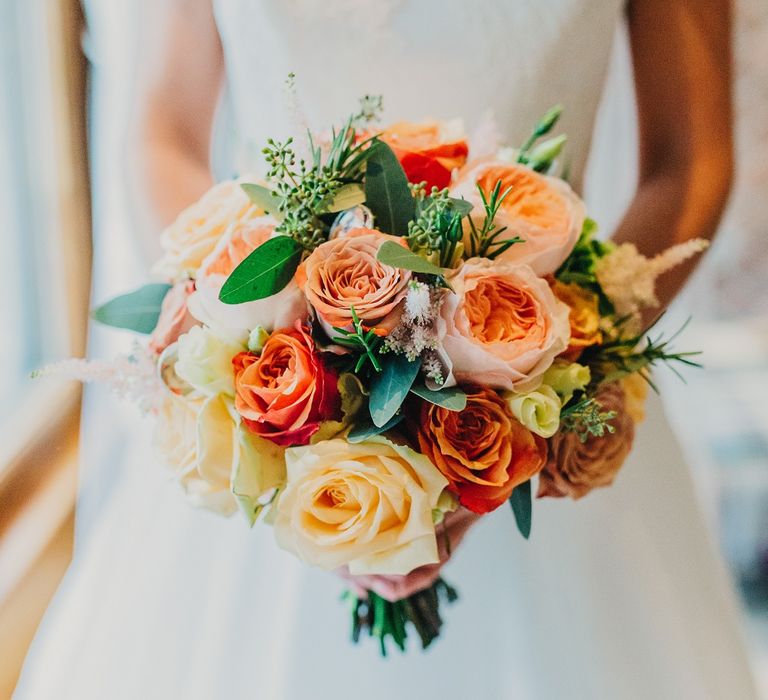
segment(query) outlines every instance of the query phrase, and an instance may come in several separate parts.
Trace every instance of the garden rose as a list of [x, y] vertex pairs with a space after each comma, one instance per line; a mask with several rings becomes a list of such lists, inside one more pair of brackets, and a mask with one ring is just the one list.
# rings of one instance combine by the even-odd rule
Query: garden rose
[[149, 338], [149, 349], [153, 352], [159, 354], [178, 339], [180, 335], [189, 331], [197, 322], [188, 309], [188, 300], [195, 287], [191, 280], [185, 280], [175, 284], [168, 292], [163, 300], [157, 325]]
[[204, 260], [197, 274], [196, 283], [197, 290], [190, 300], [190, 307], [196, 318], [210, 326], [214, 326], [233, 332], [250, 331], [259, 326], [270, 331], [276, 328], [288, 326], [298, 320], [303, 322], [307, 319], [308, 311], [306, 300], [298, 286], [293, 280], [278, 293], [267, 298], [239, 304], [226, 304], [219, 300], [219, 292], [232, 271], [255, 249], [275, 235], [275, 221], [269, 215], [236, 222], [230, 226], [211, 253]]
[[233, 359], [236, 398], [235, 405], [245, 424], [250, 431], [283, 446], [306, 444], [319, 429], [322, 422], [331, 418], [340, 410], [340, 398], [337, 386], [339, 376], [325, 366], [307, 329], [298, 324], [296, 328], [277, 331], [269, 337], [259, 355], [243, 352]]
[[158, 414], [154, 439], [156, 445], [193, 503], [226, 515], [232, 514], [241, 502], [242, 507], [263, 497], [284, 483], [285, 471], [282, 451], [242, 430], [233, 417], [230, 405], [222, 395], [191, 401], [169, 396], [164, 402]]
[[278, 543], [308, 563], [330, 570], [347, 565], [352, 575], [373, 574], [403, 575], [420, 566], [439, 562], [433, 515], [447, 481], [426, 457], [405, 446], [399, 446], [379, 435], [360, 443], [352, 444], [340, 438], [286, 450], [287, 486], [279, 497], [274, 527]]
[[408, 122], [399, 122], [384, 130], [379, 138], [391, 147], [401, 164], [409, 181], [413, 183], [426, 182], [428, 190], [434, 187], [441, 189], [449, 186], [453, 171], [463, 166], [467, 159], [468, 145], [459, 122], [438, 123], [434, 122], [419, 124]]
[[387, 329], [393, 327], [399, 318], [401, 303], [405, 298], [412, 275], [409, 271], [401, 270], [378, 262], [376, 258], [380, 246], [386, 241], [393, 241], [403, 246], [407, 245], [402, 238], [388, 235], [372, 229], [359, 228], [351, 231], [345, 236], [328, 241], [318, 246], [300, 267], [297, 273], [297, 281], [329, 334], [333, 337], [332, 327], [350, 328], [352, 323], [351, 306], [366, 326]]
[[455, 293], [446, 295], [440, 313], [438, 332], [456, 379], [470, 383], [478, 383], [490, 387], [524, 392], [536, 387], [556, 356], [567, 348], [569, 336], [568, 307], [555, 297], [546, 281], [536, 276], [528, 266], [485, 259], [472, 259], [465, 262], [449, 279]]
[[230, 396], [234, 395], [233, 373], [231, 363], [234, 356], [245, 349], [244, 343], [218, 334], [208, 327], [196, 326], [178, 338], [178, 358], [175, 365], [175, 373], [200, 393], [210, 396], [222, 393]]
[[516, 486], [528, 480], [541, 469], [546, 458], [546, 443], [519, 423], [511, 413], [505, 401], [490, 389], [474, 389], [468, 392], [466, 408], [458, 413], [427, 402], [422, 402], [418, 413], [408, 422], [416, 436], [420, 449], [450, 482], [449, 488], [457, 494], [461, 505], [477, 513], [487, 513], [498, 507], [508, 499]]
[[234, 181], [224, 181], [214, 186], [198, 201], [181, 212], [175, 221], [162, 232], [160, 239], [163, 255], [154, 268], [154, 272], [166, 279], [179, 280], [187, 276], [194, 276], [203, 261], [212, 251], [228, 227], [235, 222], [254, 218], [262, 213], [260, 209], [252, 204], [238, 182]]
[[615, 382], [600, 386], [596, 396], [604, 411], [616, 411], [617, 416], [610, 422], [614, 429], [613, 433], [606, 432], [602, 437], [590, 436], [583, 443], [576, 432], [559, 432], [550, 439], [549, 460], [540, 475], [538, 496], [567, 497], [579, 499], [595, 488], [611, 485], [630, 451], [634, 437], [635, 425], [626, 409], [624, 390], [619, 382]]
[[[453, 197], [464, 198], [474, 205], [473, 216], [483, 218], [484, 212], [477, 186], [488, 196], [501, 180], [501, 193], [512, 187], [495, 217], [495, 225], [508, 227], [501, 238], [519, 236], [524, 241], [513, 245], [500, 255], [498, 259], [529, 264], [538, 275], [554, 273], [571, 252], [582, 230], [586, 212], [583, 202], [563, 180], [537, 173], [524, 165], [491, 161], [477, 164], [461, 175], [452, 192]], [[464, 245], [469, 245], [467, 233]]]
[[583, 350], [588, 347], [602, 342], [602, 334], [600, 330], [600, 317], [597, 295], [576, 284], [568, 284], [553, 280], [551, 287], [557, 298], [569, 306], [570, 341], [567, 350], [562, 354], [562, 358], [573, 361], [577, 360]]

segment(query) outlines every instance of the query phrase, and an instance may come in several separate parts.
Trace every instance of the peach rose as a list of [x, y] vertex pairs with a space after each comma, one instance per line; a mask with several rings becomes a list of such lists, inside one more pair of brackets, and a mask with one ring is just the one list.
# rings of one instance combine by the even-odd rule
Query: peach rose
[[568, 307], [556, 298], [545, 280], [536, 276], [529, 266], [477, 258], [466, 261], [449, 279], [455, 293], [446, 295], [440, 313], [437, 330], [455, 378], [461, 381], [502, 389], [524, 392], [536, 387], [556, 356], [567, 348], [569, 337]]
[[160, 239], [163, 255], [154, 267], [154, 272], [166, 279], [178, 280], [188, 276], [194, 276], [203, 261], [212, 251], [229, 226], [236, 222], [254, 218], [264, 213], [252, 203], [237, 181], [224, 181], [211, 188], [200, 200], [181, 212], [175, 221], [162, 232]]
[[559, 432], [552, 437], [549, 443], [549, 460], [540, 475], [538, 496], [581, 498], [595, 488], [611, 485], [631, 449], [635, 431], [635, 425], [626, 409], [625, 394], [620, 382], [601, 385], [596, 397], [605, 411], [616, 411], [617, 415], [611, 422], [616, 432], [607, 432], [601, 437], [589, 436], [584, 443], [575, 432]]
[[196, 291], [190, 301], [191, 312], [203, 323], [235, 333], [252, 330], [259, 326], [271, 332], [274, 328], [292, 325], [296, 321], [306, 322], [308, 310], [304, 295], [293, 280], [278, 293], [268, 298], [234, 305], [221, 302], [218, 297], [224, 283], [234, 269], [256, 248], [275, 235], [275, 221], [269, 215], [237, 222], [230, 226], [213, 250], [202, 263], [196, 278]]
[[399, 122], [384, 130], [379, 138], [391, 147], [401, 164], [409, 181], [413, 183], [426, 182], [428, 190], [434, 186], [442, 190], [449, 186], [453, 171], [465, 165], [468, 154], [468, 145], [459, 122], [438, 123], [434, 122], [419, 124], [408, 122]]
[[433, 515], [447, 481], [425, 456], [407, 447], [395, 444], [379, 435], [360, 443], [352, 444], [340, 438], [286, 450], [287, 486], [279, 497], [274, 528], [278, 544], [310, 564], [329, 570], [348, 565], [351, 575], [380, 574], [405, 575], [417, 567], [439, 562]]
[[501, 238], [519, 236], [524, 242], [513, 244], [498, 259], [529, 264], [538, 275], [553, 274], [568, 256], [575, 245], [582, 230], [586, 212], [583, 202], [563, 180], [540, 174], [523, 165], [491, 161], [476, 165], [461, 175], [452, 190], [452, 196], [466, 199], [475, 206], [473, 215], [482, 218], [483, 208], [477, 185], [489, 196], [500, 180], [502, 192], [512, 187], [495, 218], [496, 225], [508, 227]]
[[181, 336], [198, 323], [188, 310], [188, 300], [195, 288], [194, 282], [187, 280], [177, 283], [170, 289], [163, 300], [157, 325], [149, 338], [149, 349], [158, 355]]
[[561, 356], [570, 361], [576, 361], [584, 349], [591, 346], [602, 342], [602, 334], [600, 330], [600, 316], [597, 295], [576, 284], [567, 284], [556, 280], [551, 283], [551, 287], [556, 297], [569, 307], [570, 341], [567, 349]]
[[351, 306], [366, 326], [388, 329], [394, 326], [399, 317], [401, 304], [407, 293], [412, 273], [379, 263], [376, 258], [380, 246], [386, 241], [393, 241], [403, 246], [407, 245], [402, 238], [388, 235], [372, 229], [359, 228], [352, 230], [342, 238], [338, 238], [325, 242], [315, 249], [297, 271], [297, 280], [328, 334], [333, 337], [332, 327], [350, 328], [352, 323]]
[[326, 368], [307, 329], [298, 324], [296, 328], [277, 331], [270, 336], [259, 355], [245, 352], [235, 356], [233, 362], [235, 377], [235, 406], [246, 427], [254, 433], [283, 446], [306, 444], [322, 424], [340, 410], [340, 401], [337, 374]]
[[420, 450], [431, 460], [449, 481], [449, 489], [457, 494], [461, 505], [479, 514], [493, 511], [507, 500], [516, 486], [528, 480], [544, 466], [547, 451], [546, 442], [521, 425], [510, 412], [506, 402], [492, 390], [476, 388], [468, 391], [466, 408], [460, 412], [450, 411], [427, 402], [421, 402], [417, 413], [409, 421], [409, 425], [417, 437]]

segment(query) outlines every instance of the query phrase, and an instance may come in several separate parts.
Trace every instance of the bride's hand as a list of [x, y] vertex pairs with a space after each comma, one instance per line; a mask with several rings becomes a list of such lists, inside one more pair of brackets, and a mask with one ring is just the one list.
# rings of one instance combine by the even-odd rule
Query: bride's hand
[[449, 560], [471, 526], [480, 516], [461, 507], [455, 511], [446, 515], [444, 520], [436, 529], [440, 562], [420, 567], [406, 575], [371, 575], [351, 576], [346, 566], [336, 571], [348, 583], [357, 597], [366, 598], [368, 589], [391, 601], [401, 600], [432, 585], [439, 576], [443, 565]]

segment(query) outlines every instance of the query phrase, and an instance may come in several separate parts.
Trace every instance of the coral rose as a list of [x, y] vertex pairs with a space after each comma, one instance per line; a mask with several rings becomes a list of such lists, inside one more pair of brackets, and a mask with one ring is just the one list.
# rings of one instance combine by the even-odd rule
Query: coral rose
[[178, 339], [181, 335], [189, 331], [198, 322], [188, 310], [188, 300], [195, 288], [194, 282], [190, 280], [185, 280], [175, 284], [168, 292], [163, 300], [157, 325], [149, 338], [149, 349], [153, 352], [159, 354]]
[[550, 439], [549, 460], [540, 475], [538, 497], [568, 497], [579, 499], [595, 488], [611, 485], [630, 451], [634, 437], [635, 425], [626, 409], [624, 391], [620, 383], [615, 382], [600, 386], [596, 396], [604, 411], [615, 411], [617, 415], [610, 422], [614, 429], [613, 433], [606, 432], [602, 437], [588, 436], [584, 443], [576, 432], [559, 432]]
[[307, 444], [322, 423], [340, 410], [340, 398], [337, 386], [338, 376], [325, 366], [307, 329], [298, 324], [296, 328], [277, 331], [270, 336], [259, 355], [245, 352], [237, 355], [232, 361], [235, 375], [235, 406], [247, 428], [254, 433], [283, 446]]
[[600, 330], [600, 316], [597, 295], [576, 284], [567, 284], [556, 280], [552, 282], [551, 287], [557, 298], [569, 306], [570, 339], [568, 347], [561, 357], [570, 361], [576, 361], [585, 348], [602, 342], [602, 334]]
[[453, 374], [459, 381], [521, 392], [536, 388], [556, 356], [567, 348], [569, 336], [568, 307], [555, 297], [546, 281], [536, 276], [528, 266], [484, 259], [469, 259], [449, 279], [455, 293], [446, 295], [440, 313], [437, 329], [445, 352], [450, 360]]
[[417, 413], [409, 423], [418, 440], [419, 448], [437, 467], [450, 483], [449, 488], [457, 494], [461, 505], [477, 513], [487, 513], [498, 507], [508, 499], [516, 486], [528, 480], [543, 467], [546, 457], [546, 442], [521, 425], [510, 412], [506, 402], [493, 391], [486, 389], [475, 389], [468, 392], [466, 408], [458, 413], [427, 402], [421, 402]]
[[412, 276], [410, 272], [382, 264], [377, 259], [378, 250], [385, 241], [393, 241], [406, 247], [403, 238], [388, 235], [372, 229], [359, 228], [351, 231], [344, 237], [331, 240], [319, 245], [300, 267], [297, 273], [297, 280], [328, 334], [333, 337], [332, 327], [350, 328], [352, 323], [352, 306], [364, 325], [389, 329], [396, 324]]
[[267, 298], [233, 305], [221, 302], [218, 297], [224, 283], [231, 273], [252, 251], [275, 235], [275, 221], [268, 215], [234, 223], [221, 238], [215, 248], [202, 263], [196, 278], [196, 291], [190, 300], [191, 311], [201, 322], [232, 332], [250, 331], [258, 327], [271, 331], [277, 328], [291, 325], [296, 321], [306, 321], [308, 314], [306, 299], [294, 280], [276, 294]]
[[286, 450], [287, 486], [279, 497], [274, 527], [278, 544], [308, 563], [330, 570], [347, 564], [352, 575], [381, 574], [403, 575], [420, 566], [439, 562], [433, 515], [447, 481], [426, 457], [407, 447], [396, 445], [379, 435], [360, 443], [352, 444], [340, 438]]
[[159, 239], [164, 253], [153, 269], [155, 273], [167, 279], [178, 280], [188, 276], [194, 276], [205, 258], [210, 254], [229, 226], [236, 222], [254, 218], [263, 213], [259, 208], [252, 204], [238, 182], [234, 181], [224, 181], [214, 186], [198, 201], [181, 212], [175, 221], [162, 232]]
[[499, 259], [529, 264], [538, 275], [554, 273], [570, 254], [582, 230], [586, 212], [583, 202], [564, 181], [538, 173], [523, 165], [491, 161], [474, 166], [461, 176], [452, 190], [453, 197], [464, 198], [474, 205], [473, 216], [483, 218], [484, 212], [477, 186], [488, 196], [500, 180], [502, 193], [511, 187], [495, 218], [496, 225], [507, 227], [501, 238], [519, 236], [524, 241], [513, 245], [500, 255]]
[[407, 122], [399, 122], [386, 129], [378, 137], [390, 146], [403, 167], [409, 182], [416, 183], [426, 182], [428, 190], [434, 187], [443, 189], [449, 186], [453, 171], [465, 164], [468, 154], [468, 144], [464, 136], [460, 122], [451, 122], [443, 123], [433, 122], [418, 124]]

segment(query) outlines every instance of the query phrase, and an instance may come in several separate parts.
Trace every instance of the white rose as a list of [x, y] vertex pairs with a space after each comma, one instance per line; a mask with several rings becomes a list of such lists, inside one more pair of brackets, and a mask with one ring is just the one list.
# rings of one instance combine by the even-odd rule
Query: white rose
[[175, 373], [203, 395], [213, 396], [221, 393], [234, 397], [234, 377], [232, 363], [233, 356], [247, 349], [244, 342], [217, 334], [211, 328], [196, 325], [185, 334], [179, 337], [177, 347], [178, 358], [175, 365]]

